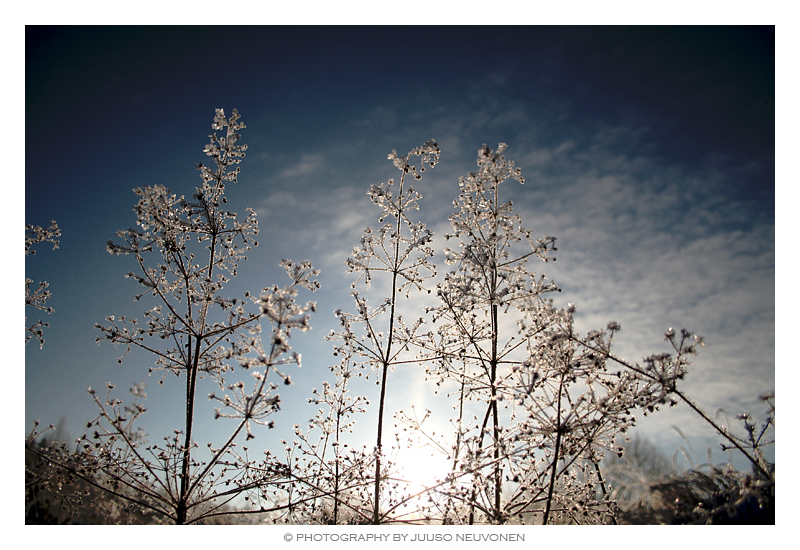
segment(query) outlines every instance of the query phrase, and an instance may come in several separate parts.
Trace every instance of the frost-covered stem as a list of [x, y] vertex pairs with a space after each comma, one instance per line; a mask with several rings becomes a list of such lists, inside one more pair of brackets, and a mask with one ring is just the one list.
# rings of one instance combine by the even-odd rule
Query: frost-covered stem
[[[453, 457], [451, 470], [454, 475], [456, 472], [461, 445], [464, 402], [466, 383], [466, 372], [462, 374], [459, 397], [459, 409], [457, 426], [456, 439], [453, 449]], [[447, 520], [447, 515], [450, 508], [450, 502], [448, 499], [442, 523], [445, 524]], [[464, 369], [466, 370], [466, 365], [464, 365]]]
[[[705, 413], [689, 398], [673, 386], [669, 391], [679, 398], [710, 425], [719, 434], [726, 439], [749, 460], [756, 469], [768, 479], [772, 479], [772, 475], [749, 453], [722, 427], [713, 420]], [[575, 338], [576, 341], [590, 349], [604, 353], [607, 357], [615, 362], [648, 379], [655, 380], [654, 376], [643, 369], [592, 345], [579, 339]]]
[[562, 373], [559, 382], [558, 395], [556, 413], [556, 439], [554, 447], [554, 451], [547, 497], [546, 502], [546, 506], [543, 517], [542, 524], [546, 525], [548, 521], [550, 512], [557, 473], [557, 468], [560, 450], [561, 438], [563, 430], [561, 423], [561, 400], [563, 391], [564, 377], [564, 373]]
[[[493, 425], [495, 469], [494, 475], [495, 479], [495, 508], [496, 520], [501, 521], [501, 493], [502, 485], [499, 441], [500, 443], [499, 416], [497, 402], [497, 389], [496, 384], [498, 359], [497, 354], [498, 326], [498, 311], [497, 304], [493, 302], [492, 309], [492, 347], [491, 376], [490, 380], [491, 388], [490, 404], [492, 409]], [[493, 272], [493, 279], [497, 273]]]
[[382, 368], [381, 389], [379, 403], [376, 449], [376, 459], [373, 524], [380, 524], [380, 494], [381, 472], [382, 444], [383, 421], [385, 405], [386, 387], [393, 336], [393, 328], [395, 316], [396, 298], [397, 290], [396, 286], [399, 269], [400, 243], [400, 234], [402, 226], [402, 218], [403, 214], [402, 203], [403, 186], [405, 173], [402, 173], [400, 180], [398, 196], [399, 197], [396, 228], [390, 309], [390, 316], [386, 351], [382, 358]]
[[697, 405], [686, 396], [676, 389], [671, 392], [676, 395], [716, 430], [721, 435], [725, 438], [741, 452], [742, 452], [757, 470], [768, 479], [772, 479], [772, 475], [758, 461], [758, 460], [749, 453], [732, 437], [728, 434], [727, 430], [720, 426], [713, 420], [706, 415]]
[[[177, 524], [185, 524], [188, 512], [188, 504], [191, 492], [189, 481], [190, 471], [194, 408], [196, 396], [196, 385], [199, 361], [203, 339], [200, 334], [207, 328], [205, 324], [209, 301], [204, 294], [198, 326], [201, 332], [195, 339], [194, 356], [186, 359], [190, 367], [187, 372], [186, 408], [185, 425], [185, 439], [182, 463], [180, 496], [178, 505]], [[201, 199], [211, 231], [211, 239], [207, 280], [211, 282], [216, 256], [217, 227], [213, 220], [213, 213], [209, 212], [205, 198]], [[192, 310], [191, 299], [187, 297], [188, 318], [191, 319]], [[191, 334], [186, 346], [191, 352]], [[221, 168], [217, 177], [217, 184], [221, 183]], [[197, 481], [191, 486], [196, 486]]]
[[[177, 508], [177, 524], [185, 524], [187, 519], [188, 509], [189, 481], [189, 472], [191, 457], [191, 436], [193, 421], [195, 385], [194, 376], [196, 372], [195, 364], [190, 362], [190, 367], [187, 373], [186, 406], [185, 421], [185, 440], [182, 461], [180, 491], [179, 500]], [[195, 363], [198, 356], [198, 350], [195, 348]], [[189, 344], [191, 344], [191, 335], [189, 338]], [[198, 337], [197, 342], [201, 342]]]
[[[490, 397], [480, 429], [480, 434], [477, 452], [477, 457], [480, 457], [484, 448], [484, 439], [490, 417], [493, 421], [493, 434], [495, 442], [497, 444], [499, 431], [497, 417], [496, 399], [492, 400], [491, 395], [495, 395], [494, 374], [496, 374], [496, 360], [489, 362], [493, 365], [490, 371]], [[499, 471], [499, 448], [495, 443], [493, 455], [494, 459], [492, 464], [495, 468], [495, 490], [498, 486], [497, 472]], [[469, 525], [474, 524], [474, 508], [477, 495], [477, 487], [473, 487], [471, 498], [471, 505], [469, 519]], [[499, 498], [495, 495], [495, 502], [496, 504], [494, 512], [499, 516]]]
[[[219, 460], [233, 443], [236, 438], [252, 417], [252, 413], [259, 401], [257, 398], [251, 400], [240, 423], [225, 443], [216, 452], [205, 468], [200, 474], [196, 476], [188, 491], [192, 492], [199, 485], [208, 473], [219, 461]], [[271, 365], [268, 364], [255, 393], [258, 396], [262, 395], [269, 373]], [[274, 340], [270, 349], [269, 357], [274, 357], [277, 344]], [[278, 322], [275, 331], [280, 332], [283, 326], [283, 322]]]
[[336, 449], [334, 458], [335, 462], [334, 467], [335, 467], [334, 480], [334, 502], [333, 521], [334, 525], [338, 525], [339, 497], [340, 473], [339, 455], [340, 441], [340, 422], [342, 414], [342, 409], [341, 405], [337, 407], [336, 426]]
[[[458, 430], [456, 436], [456, 440], [454, 448], [452, 470], [455, 471], [457, 466], [459, 452], [461, 447], [462, 431], [466, 382], [466, 371], [462, 374], [459, 399]], [[464, 372], [466, 369], [466, 364], [464, 364]]]
[[[493, 436], [495, 443], [493, 452], [495, 493], [494, 498], [494, 513], [498, 521], [501, 516], [501, 491], [502, 487], [499, 442], [499, 415], [497, 405], [497, 398], [496, 377], [498, 360], [497, 355], [497, 305], [492, 305], [492, 355], [490, 361], [490, 396], [485, 417], [482, 424], [478, 452], [482, 452], [486, 427], [490, 418], [492, 419], [493, 429]], [[474, 508], [471, 508], [468, 524], [472, 525], [474, 521]], [[474, 505], [476, 494], [473, 490], [472, 500]]]
[[[500, 522], [501, 514], [501, 488], [502, 488], [499, 441], [499, 417], [497, 403], [497, 386], [496, 382], [497, 376], [499, 328], [498, 324], [497, 283], [498, 259], [497, 243], [495, 240], [490, 269], [491, 334], [490, 385], [490, 398], [489, 405], [492, 412], [494, 447], [493, 457], [495, 461], [494, 482], [495, 480], [495, 493], [494, 504], [496, 520]], [[494, 223], [492, 227], [493, 234], [497, 235], [498, 227], [498, 193], [499, 181], [495, 178], [494, 192], [493, 219]]]
[[[605, 480], [602, 475], [598, 462], [592, 460], [593, 465], [596, 473], [598, 477], [599, 483], [604, 499], [608, 499], [608, 493]], [[616, 514], [610, 511], [609, 510], [609, 515], [611, 519], [612, 525], [617, 525]]]
[[[480, 459], [483, 449], [485, 431], [491, 414], [491, 406], [488, 406], [481, 426], [478, 447], [476, 454], [476, 458]], [[474, 525], [474, 509], [476, 504], [477, 494], [477, 486], [473, 486], [470, 498], [470, 511], [468, 523], [470, 525]]]

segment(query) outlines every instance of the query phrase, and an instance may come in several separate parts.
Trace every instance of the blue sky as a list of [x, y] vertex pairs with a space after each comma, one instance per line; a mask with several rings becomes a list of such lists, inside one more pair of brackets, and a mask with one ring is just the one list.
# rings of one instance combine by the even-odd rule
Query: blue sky
[[[366, 225], [376, 225], [379, 212], [365, 195], [370, 186], [396, 176], [386, 155], [394, 149], [402, 154], [434, 137], [442, 148], [441, 162], [422, 179], [420, 217], [439, 237], [446, 232], [459, 176], [473, 170], [480, 145], [510, 144], [505, 155], [522, 167], [526, 185], [508, 188], [514, 207], [534, 234], [556, 236], [558, 262], [535, 267], [563, 287], [557, 303], [575, 302], [582, 331], [620, 322], [617, 351], [632, 362], [667, 348], [662, 335], [669, 326], [693, 330], [707, 339], [686, 380], [686, 392], [708, 411], [763, 413], [758, 394], [775, 389], [775, 56], [773, 28], [736, 27], [114, 27], [26, 28], [25, 43], [25, 223], [44, 225], [57, 219], [63, 234], [59, 251], [43, 246], [25, 261], [26, 277], [48, 281], [53, 294], [44, 349], [32, 342], [25, 349], [25, 432], [34, 420], [57, 423], [63, 415], [69, 435], [77, 436], [96, 410], [85, 389], [113, 381], [121, 390], [141, 380], [149, 381], [146, 426], [154, 437], [182, 424], [181, 383], [171, 378], [162, 390], [147, 375], [150, 358], [134, 354], [118, 365], [120, 351], [109, 344], [95, 345], [94, 325], [108, 315], [142, 316], [143, 306], [132, 301], [137, 286], [123, 277], [134, 265], [105, 251], [106, 240], [135, 223], [133, 187], [160, 184], [187, 196], [201, 180], [193, 167], [201, 161], [215, 108], [238, 109], [247, 128], [241, 134], [249, 147], [237, 186], [230, 186], [227, 197], [235, 212], [253, 206], [259, 217], [261, 242], [224, 294], [232, 297], [286, 281], [279, 259], [309, 260], [322, 271], [312, 331], [295, 338], [293, 348], [303, 354], [303, 368], [291, 375], [296, 384], [283, 390], [276, 431], [255, 435], [267, 445], [315, 413], [304, 403], [335, 361], [324, 337], [335, 324], [334, 309], [352, 307], [344, 262]], [[642, 420], [638, 430], [671, 454], [683, 441], [670, 426], [677, 425], [687, 436], [700, 463], [718, 439], [688, 411], [679, 407]], [[418, 371], [397, 370], [388, 411], [433, 404], [435, 398]], [[208, 409], [197, 418], [211, 438], [217, 429]], [[361, 423], [372, 442], [372, 410]], [[435, 241], [441, 265], [443, 241]], [[376, 401], [375, 386], [363, 388]]]

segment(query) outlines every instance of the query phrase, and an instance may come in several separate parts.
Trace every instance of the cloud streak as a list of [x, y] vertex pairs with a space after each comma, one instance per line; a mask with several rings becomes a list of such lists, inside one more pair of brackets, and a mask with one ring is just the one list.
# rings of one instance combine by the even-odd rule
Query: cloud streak
[[[504, 190], [535, 235], [556, 235], [558, 263], [535, 266], [565, 289], [558, 301], [577, 303], [579, 326], [584, 330], [604, 326], [613, 319], [624, 327], [616, 342], [621, 357], [636, 362], [653, 352], [667, 351], [662, 335], [668, 326], [684, 327], [703, 335], [709, 345], [698, 355], [686, 383], [687, 392], [712, 413], [718, 408], [760, 410], [757, 395], [774, 387], [774, 226], [768, 216], [753, 211], [750, 203], [726, 188], [741, 168], [712, 157], [702, 164], [683, 165], [666, 162], [644, 126], [597, 125], [592, 133], [559, 136], [543, 146], [544, 138], [528, 139], [524, 136], [547, 136], [549, 121], [527, 123], [519, 144], [512, 143], [506, 155], [522, 167], [527, 180], [525, 186], [510, 185]], [[393, 177], [393, 167], [378, 158], [362, 162], [374, 167], [368, 177], [354, 181], [318, 172], [314, 176], [330, 185], [324, 201], [304, 202], [304, 190], [275, 192], [262, 207], [274, 217], [287, 207], [307, 212], [301, 223], [287, 221], [286, 230], [312, 246], [326, 267], [343, 270], [340, 264], [366, 225], [374, 225], [378, 211], [363, 194], [369, 185]], [[457, 176], [475, 168], [464, 137], [486, 127], [501, 127], [509, 123], [504, 116], [492, 116], [485, 110], [457, 109], [447, 117], [437, 119], [434, 107], [430, 113], [418, 109], [416, 120], [434, 119], [443, 152], [441, 165], [427, 174], [419, 187], [425, 195], [419, 217], [438, 233], [437, 244], [449, 228], [445, 221], [457, 192]], [[655, 416], [642, 425], [653, 433], [667, 434], [665, 446], [682, 444], [669, 425], [678, 423], [690, 435], [710, 434], [687, 410]], [[530, 108], [520, 104], [508, 107], [509, 119], [535, 120]], [[403, 134], [427, 135], [421, 124], [406, 124]], [[383, 108], [383, 120], [400, 119], [402, 113], [391, 114]], [[350, 205], [345, 208], [330, 208], [331, 204]]]

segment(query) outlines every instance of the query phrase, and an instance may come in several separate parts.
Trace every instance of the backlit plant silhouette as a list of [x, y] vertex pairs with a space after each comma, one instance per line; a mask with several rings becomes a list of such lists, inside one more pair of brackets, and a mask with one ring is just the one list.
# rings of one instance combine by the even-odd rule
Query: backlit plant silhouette
[[294, 487], [295, 504], [284, 518], [286, 522], [306, 524], [320, 523], [324, 524], [371, 523], [373, 518], [369, 513], [374, 493], [375, 454], [364, 447], [358, 448], [348, 443], [348, 434], [354, 433], [357, 415], [364, 414], [369, 404], [365, 396], [351, 396], [349, 386], [350, 379], [362, 374], [363, 367], [353, 362], [353, 358], [346, 356], [336, 365], [330, 368], [335, 377], [335, 383], [322, 382], [322, 390], [314, 389], [308, 402], [319, 408], [316, 414], [308, 421], [308, 428], [305, 432], [299, 424], [295, 424], [295, 434], [297, 438], [290, 448], [285, 440], [287, 452], [287, 463], [295, 463], [304, 481]]
[[[547, 236], [536, 239], [513, 212], [513, 203], [501, 200], [501, 184], [512, 179], [524, 184], [520, 169], [504, 158], [505, 143], [493, 151], [485, 145], [478, 153], [478, 170], [461, 179], [457, 210], [450, 218], [454, 233], [446, 237], [460, 240], [458, 250], [446, 250], [447, 262], [456, 267], [438, 287], [439, 306], [433, 309], [433, 322], [438, 328], [415, 340], [427, 364], [428, 375], [452, 390], [458, 415], [449, 455], [452, 465], [450, 483], [442, 487], [442, 522], [451, 523], [530, 521], [538, 514], [545, 524], [557, 509], [561, 518], [579, 502], [586, 502], [594, 523], [613, 519], [606, 497], [595, 491], [601, 449], [609, 446], [615, 434], [631, 425], [629, 410], [633, 405], [626, 380], [610, 387], [600, 378], [605, 366], [602, 355], [582, 352], [564, 331], [571, 331], [573, 307], [557, 311], [544, 295], [560, 289], [550, 280], [529, 270], [529, 259], [551, 260], [555, 239]], [[577, 385], [587, 383], [589, 391], [580, 395]], [[608, 346], [617, 326], [609, 326]], [[605, 334], [598, 331], [591, 338], [598, 341]], [[581, 523], [590, 515], [581, 509]]]
[[[114, 397], [111, 383], [103, 396], [89, 389], [100, 411], [72, 452], [62, 445], [36, 445], [43, 433], [34, 428], [25, 445], [41, 461], [29, 470], [31, 481], [52, 488], [78, 480], [129, 504], [129, 510], [179, 524], [204, 522], [254, 512], [274, 523], [429, 523], [452, 524], [557, 523], [617, 523], [613, 489], [604, 478], [601, 462], [608, 453], [623, 453], [618, 443], [641, 415], [683, 401], [751, 462], [759, 484], [774, 491], [774, 470], [761, 451], [774, 416], [761, 429], [744, 416], [746, 435], [736, 436], [702, 410], [678, 387], [703, 339], [687, 331], [665, 333], [673, 352], [650, 355], [640, 364], [617, 357], [611, 347], [620, 327], [616, 322], [582, 335], [575, 330], [575, 305], [557, 308], [549, 295], [561, 289], [544, 275], [533, 270], [533, 261], [554, 261], [555, 237], [534, 237], [505, 197], [509, 184], [525, 184], [521, 169], [505, 157], [506, 144], [478, 150], [477, 170], [460, 179], [448, 241], [457, 243], [444, 251], [450, 271], [437, 279], [432, 232], [410, 216], [423, 198], [412, 185], [439, 162], [440, 149], [433, 139], [399, 157], [394, 150], [389, 156], [400, 177], [369, 188], [369, 199], [381, 209], [378, 227], [367, 227], [345, 265], [354, 274], [352, 311], [336, 310], [339, 327], [328, 335], [337, 364], [328, 368], [335, 379], [314, 389], [309, 400], [317, 411], [305, 425], [294, 422], [295, 441], [266, 441], [263, 459], [250, 458], [255, 425], [272, 427], [271, 417], [279, 408], [278, 386], [291, 383], [288, 368], [301, 362], [288, 343], [294, 330], [307, 330], [314, 303], [298, 304], [297, 293], [319, 289], [311, 263], [281, 262], [291, 281], [287, 287], [272, 286], [239, 299], [220, 295], [253, 245], [258, 228], [254, 211], [241, 218], [226, 209], [225, 186], [236, 182], [246, 147], [239, 143], [242, 124], [236, 110], [228, 118], [218, 109], [212, 127], [225, 137], [212, 136], [205, 150], [214, 166], [197, 165], [203, 181], [189, 200], [160, 185], [138, 188], [137, 227], [118, 232], [107, 251], [130, 258], [135, 270], [127, 274], [141, 286], [136, 298], [148, 303], [143, 320], [108, 316], [98, 338], [124, 347], [123, 357], [136, 348], [152, 356], [162, 384], [173, 375], [184, 381], [185, 416], [172, 435], [157, 443], [148, 442], [138, 423], [145, 411], [143, 385], [132, 388], [134, 400], [127, 404]], [[398, 383], [388, 374], [398, 366], [416, 368], [452, 407], [451, 433], [435, 433], [428, 426], [432, 411], [388, 410], [388, 394]], [[396, 475], [402, 469], [403, 449], [416, 439], [444, 456], [450, 471], [421, 489]], [[218, 385], [207, 397], [218, 406], [214, 417], [231, 425], [228, 438], [199, 447], [196, 434], [197, 400], [200, 384]], [[377, 420], [374, 434], [358, 433], [355, 419], [368, 414]], [[374, 378], [376, 398], [350, 393]], [[64, 495], [70, 506], [81, 499]], [[387, 428], [391, 412], [397, 425]], [[249, 384], [237, 377], [246, 370]]]
[[[435, 275], [435, 269], [429, 261], [434, 252], [430, 245], [433, 235], [422, 223], [412, 221], [407, 214], [417, 209], [421, 196], [406, 179], [420, 180], [426, 166], [434, 167], [439, 159], [439, 147], [433, 139], [401, 157], [394, 150], [388, 157], [401, 173], [398, 183], [391, 179], [385, 184], [371, 186], [369, 193], [372, 202], [384, 210], [378, 221], [383, 225], [376, 229], [368, 227], [347, 263], [350, 272], [360, 274], [353, 288], [360, 283], [369, 289], [375, 274], [383, 273], [389, 281], [389, 294], [375, 307], [371, 307], [356, 289], [352, 292], [357, 312], [336, 311], [343, 330], [330, 337], [343, 342], [339, 349], [347, 359], [358, 357], [369, 368], [378, 371], [380, 392], [375, 450], [374, 495], [372, 506], [372, 523], [383, 523], [381, 490], [387, 480], [384, 452], [384, 432], [385, 408], [388, 374], [402, 353], [408, 349], [397, 335], [413, 335], [419, 326], [419, 321], [408, 327], [398, 311], [398, 298], [404, 294], [407, 298], [412, 290], [423, 291], [425, 282]], [[417, 156], [421, 165], [417, 170], [413, 158]]]
[[[112, 396], [113, 383], [103, 397], [95, 389], [88, 389], [100, 411], [79, 444], [80, 469], [64, 461], [55, 463], [65, 471], [130, 502], [131, 506], [160, 514], [164, 519], [180, 524], [196, 522], [230, 512], [224, 505], [243, 495], [259, 511], [277, 507], [281, 484], [288, 480], [286, 467], [268, 453], [263, 460], [252, 460], [241, 440], [252, 440], [251, 426], [267, 424], [279, 405], [278, 384], [290, 384], [287, 367], [299, 364], [299, 355], [291, 352], [289, 341], [293, 330], [307, 330], [314, 304], [300, 305], [295, 301], [299, 289], [317, 290], [316, 272], [309, 263], [281, 262], [292, 282], [288, 287], [267, 287], [257, 296], [246, 293], [243, 299], [222, 297], [223, 285], [236, 275], [239, 262], [245, 260], [258, 231], [256, 216], [250, 208], [242, 221], [226, 208], [225, 186], [235, 184], [247, 146], [239, 142], [243, 125], [235, 109], [230, 117], [217, 109], [212, 128], [226, 132], [221, 138], [214, 133], [204, 151], [213, 160], [213, 166], [197, 165], [203, 182], [189, 200], [160, 185], [137, 188], [137, 227], [117, 232], [118, 241], [108, 241], [109, 253], [132, 257], [137, 270], [127, 274], [142, 287], [135, 299], [150, 302], [142, 320], [110, 316], [96, 328], [102, 332], [97, 343], [106, 340], [126, 348], [122, 358], [135, 347], [155, 356], [153, 371], [162, 371], [161, 384], [172, 374], [184, 381], [185, 418], [173, 435], [156, 444], [145, 441], [135, 423], [146, 410], [137, 399], [128, 405]], [[200, 449], [194, 432], [199, 384], [205, 379], [215, 382], [222, 394], [212, 393], [208, 397], [219, 404], [215, 417], [233, 420], [229, 439]], [[237, 372], [247, 373], [250, 382], [228, 380]], [[271, 327], [267, 339], [262, 339], [261, 322]], [[138, 398], [145, 397], [142, 386], [130, 390]], [[35, 432], [29, 437], [29, 445], [39, 434]]]

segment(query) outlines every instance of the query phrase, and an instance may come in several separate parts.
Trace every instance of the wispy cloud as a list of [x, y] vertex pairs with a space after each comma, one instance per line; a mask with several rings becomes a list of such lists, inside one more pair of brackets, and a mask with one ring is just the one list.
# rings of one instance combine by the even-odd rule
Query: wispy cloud
[[[559, 249], [556, 263], [536, 266], [565, 289], [558, 301], [577, 303], [579, 326], [586, 330], [604, 326], [612, 319], [624, 326], [616, 344], [620, 356], [635, 363], [651, 353], [669, 351], [662, 335], [669, 326], [684, 327], [703, 335], [709, 345], [698, 354], [685, 386], [688, 394], [711, 413], [719, 408], [761, 410], [757, 394], [774, 388], [774, 224], [772, 218], [735, 189], [743, 171], [756, 169], [713, 155], [697, 163], [671, 162], [646, 124], [621, 123], [609, 125], [596, 120], [572, 121], [554, 132], [555, 118], [543, 105], [483, 103], [458, 105], [445, 117], [436, 118], [436, 133], [443, 150], [442, 163], [430, 175], [430, 202], [423, 202], [422, 215], [439, 234], [448, 229], [442, 218], [451, 211], [458, 176], [474, 169], [474, 152], [485, 139], [474, 137], [483, 130], [492, 135], [512, 126], [511, 119], [527, 121], [510, 132], [508, 156], [521, 166], [527, 179], [525, 186], [511, 185], [506, 189], [525, 225], [538, 234], [555, 235]], [[710, 434], [690, 411], [652, 416], [642, 426], [670, 438], [672, 446], [681, 442], [670, 424], [684, 425], [686, 435]], [[419, 122], [403, 126], [402, 136], [421, 131]], [[573, 116], [560, 105], [557, 117]], [[425, 121], [424, 110], [418, 109], [417, 118]]]
[[[686, 382], [687, 394], [712, 413], [719, 408], [761, 411], [758, 394], [775, 388], [774, 293], [775, 289], [774, 226], [768, 217], [752, 211], [752, 206], [725, 187], [737, 166], [722, 166], [715, 162], [692, 168], [664, 163], [656, 154], [630, 154], [617, 145], [637, 138], [637, 130], [619, 127], [595, 133], [591, 145], [533, 150], [522, 155], [538, 168], [538, 177], [528, 181], [541, 190], [527, 195], [518, 191], [516, 207], [541, 230], [558, 236], [559, 262], [542, 268], [564, 288], [564, 299], [578, 303], [579, 319], [585, 329], [602, 326], [611, 318], [623, 324], [617, 348], [622, 356], [637, 362], [650, 352], [668, 351], [661, 337], [667, 326], [684, 327], [702, 334], [708, 343], [697, 358]], [[685, 426], [687, 435], [710, 434], [688, 410], [675, 414], [654, 415], [644, 426], [671, 439], [673, 446], [680, 437], [668, 427], [672, 424]]]
[[301, 153], [296, 161], [282, 170], [279, 174], [279, 177], [284, 179], [301, 178], [318, 175], [323, 167], [325, 162], [324, 156], [320, 153]]

